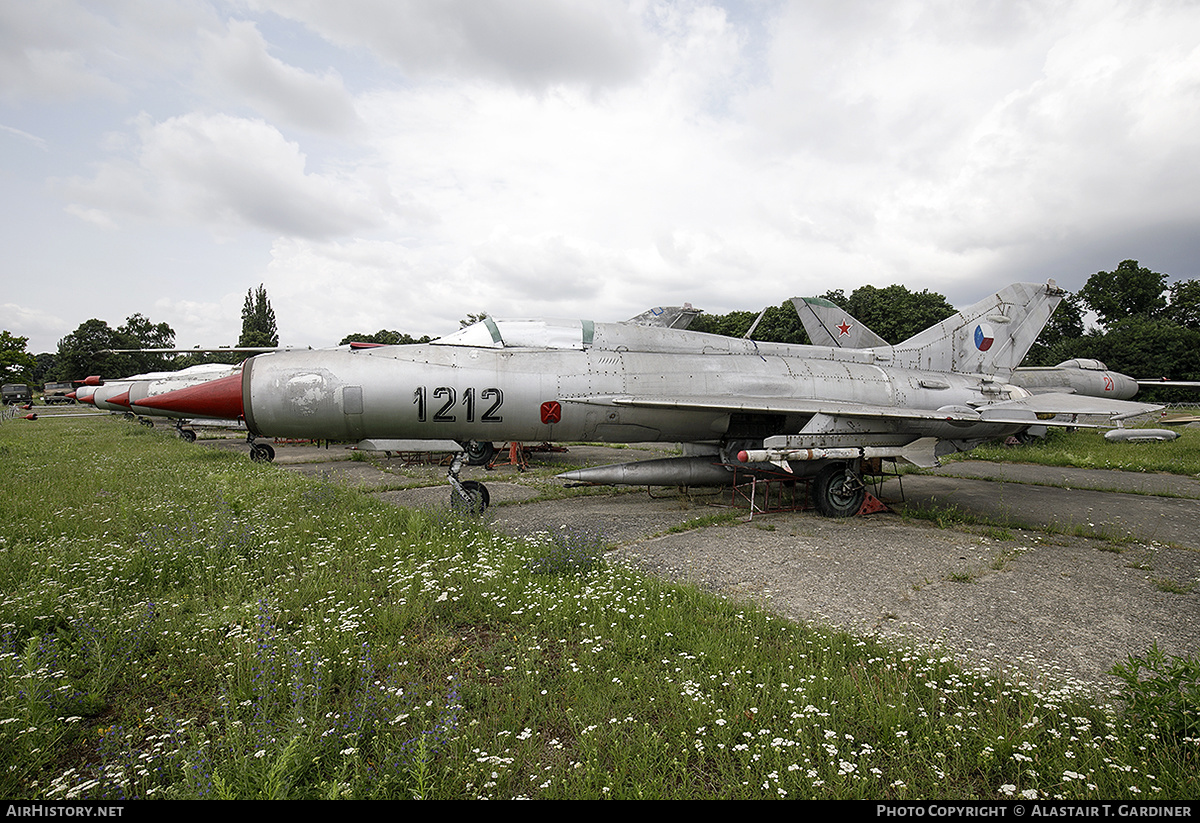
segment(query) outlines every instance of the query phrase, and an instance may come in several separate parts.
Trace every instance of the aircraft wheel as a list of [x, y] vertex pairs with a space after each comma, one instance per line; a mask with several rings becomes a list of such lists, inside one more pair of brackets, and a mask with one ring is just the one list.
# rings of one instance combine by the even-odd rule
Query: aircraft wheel
[[196, 432], [191, 430], [184, 429], [179, 432], [181, 438], [186, 442], [195, 442], [197, 438]]
[[138, 422], [143, 426], [153, 428], [154, 424], [153, 422], [147, 418], [138, 418]]
[[812, 484], [813, 503], [821, 514], [830, 517], [847, 517], [856, 514], [861, 508], [865, 499], [866, 489], [860, 477], [844, 463], [835, 463], [824, 467], [818, 473]]
[[255, 462], [273, 462], [275, 458], [275, 452], [272, 446], [268, 444], [256, 444], [252, 446], [250, 453], [250, 459]]
[[472, 440], [463, 444], [466, 458], [467, 465], [478, 466], [487, 465], [493, 458], [496, 452], [495, 445], [489, 441], [482, 441]]
[[462, 491], [452, 488], [451, 497], [451, 507], [454, 511], [470, 515], [481, 515], [490, 503], [490, 496], [486, 486], [476, 480], [461, 481]]

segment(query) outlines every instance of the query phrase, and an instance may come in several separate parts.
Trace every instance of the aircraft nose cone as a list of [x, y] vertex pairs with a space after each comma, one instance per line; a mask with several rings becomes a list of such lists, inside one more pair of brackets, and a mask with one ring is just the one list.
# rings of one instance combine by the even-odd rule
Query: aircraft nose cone
[[242, 374], [238, 373], [226, 377], [192, 386], [147, 397], [133, 401], [133, 405], [203, 417], [223, 419], [238, 419], [243, 416], [242, 393]]
[[1127, 400], [1133, 397], [1137, 394], [1139, 387], [1137, 381], [1132, 378], [1122, 374], [1115, 375], [1116, 390], [1113, 396], [1119, 399]]

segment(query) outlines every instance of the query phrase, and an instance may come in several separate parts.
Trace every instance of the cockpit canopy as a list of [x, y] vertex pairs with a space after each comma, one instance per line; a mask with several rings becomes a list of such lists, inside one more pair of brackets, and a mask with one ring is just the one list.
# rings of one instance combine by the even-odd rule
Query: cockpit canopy
[[581, 350], [592, 344], [594, 335], [593, 321], [544, 319], [528, 320], [497, 320], [485, 317], [482, 321], [466, 327], [453, 334], [431, 341], [431, 345], [460, 346], [482, 348], [527, 348]]
[[1095, 359], [1078, 358], [1062, 362], [1055, 368], [1074, 368], [1091, 371], [1107, 371], [1107, 366], [1102, 362]]

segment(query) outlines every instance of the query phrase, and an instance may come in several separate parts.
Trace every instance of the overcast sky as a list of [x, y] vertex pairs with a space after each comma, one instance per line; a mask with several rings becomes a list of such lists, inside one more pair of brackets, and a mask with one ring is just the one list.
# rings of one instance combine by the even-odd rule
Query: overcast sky
[[450, 333], [468, 313], [622, 320], [653, 306], [689, 302], [712, 313], [759, 309], [790, 297], [894, 283], [936, 291], [963, 307], [1010, 282], [1055, 280], [1070, 290], [1128, 258], [1178, 279], [1200, 278], [1200, 3], [1090, 0], [702, 2], [639, 0], [7, 0], [0, 4], [0, 327], [29, 338], [31, 352], [54, 351], [60, 338], [93, 316], [115, 327], [136, 312], [175, 328], [180, 346], [233, 344], [246, 291], [265, 283], [284, 344], [326, 346], [353, 332]]

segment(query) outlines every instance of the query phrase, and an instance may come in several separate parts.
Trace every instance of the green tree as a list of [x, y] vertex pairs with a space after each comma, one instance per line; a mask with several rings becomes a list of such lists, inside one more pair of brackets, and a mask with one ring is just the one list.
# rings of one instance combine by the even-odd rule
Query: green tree
[[473, 313], [469, 313], [466, 317], [459, 320], [460, 328], [465, 328], [480, 322], [491, 315], [485, 311], [477, 314]]
[[1172, 284], [1169, 290], [1169, 302], [1167, 314], [1170, 319], [1183, 326], [1200, 331], [1200, 281], [1194, 280], [1187, 280]]
[[902, 285], [897, 284], [881, 288], [865, 285], [855, 289], [844, 304], [827, 297], [842, 306], [850, 314], [889, 343], [896, 344], [951, 316], [956, 312], [943, 295], [925, 290], [914, 292]]
[[52, 374], [55, 365], [57, 361], [57, 353], [44, 352], [36, 355], [35, 357], [37, 365], [34, 370], [33, 379], [37, 384], [44, 384], [47, 380], [48, 375]]
[[[1027, 355], [1023, 365], [1036, 366], [1053, 366], [1078, 355], [1069, 353], [1077, 340], [1084, 336], [1085, 330], [1081, 302], [1077, 295], [1068, 294], [1058, 306]], [[1067, 356], [1062, 356], [1063, 352], [1068, 352]]]
[[[142, 349], [164, 349], [173, 348], [175, 344], [175, 332], [166, 322], [154, 324], [151, 320], [138, 312], [126, 319], [125, 323], [116, 330], [116, 336], [126, 339], [123, 348]], [[173, 370], [178, 368], [173, 354], [155, 352], [143, 354], [130, 353], [131, 373], [142, 373]]]
[[34, 375], [37, 365], [37, 359], [26, 351], [28, 338], [12, 335], [9, 331], [5, 330], [0, 333], [0, 382], [7, 383], [30, 383], [34, 381]]
[[[776, 306], [767, 307], [762, 313], [762, 317], [751, 336], [755, 340], [766, 342], [776, 342], [805, 344], [809, 341], [793, 305], [789, 301]], [[758, 317], [759, 311], [734, 311], [723, 315], [702, 313], [689, 325], [689, 330], [734, 337], [744, 337]]]
[[257, 290], [248, 290], [242, 312], [242, 331], [237, 344], [240, 347], [277, 347], [279, 342], [276, 319], [264, 286], [261, 283]]
[[1102, 327], [1108, 328], [1128, 317], [1152, 318], [1160, 316], [1166, 308], [1167, 275], [1155, 272], [1140, 266], [1136, 260], [1125, 260], [1112, 272], [1101, 271], [1091, 276], [1078, 294], [1084, 305], [1096, 313]]
[[81, 380], [88, 376], [97, 375], [108, 380], [154, 371], [168, 371], [177, 369], [181, 365], [173, 355], [156, 352], [143, 354], [127, 351], [146, 348], [170, 348], [174, 346], [175, 332], [167, 323], [156, 324], [141, 314], [134, 314], [126, 319], [123, 325], [116, 329], [111, 328], [106, 321], [93, 318], [83, 323], [73, 332], [60, 340], [54, 364], [44, 378], [52, 380]]
[[407, 334], [396, 331], [383, 329], [373, 334], [353, 333], [346, 336], [337, 345], [346, 345], [352, 342], [358, 342], [373, 343], [385, 345], [397, 345], [429, 342], [431, 338], [427, 335], [420, 338], [414, 338]]
[[128, 354], [118, 353], [109, 350], [132, 348], [130, 339], [110, 327], [107, 322], [94, 318], [84, 322], [73, 332], [60, 339], [58, 346], [58, 355], [53, 371], [53, 380], [81, 380], [92, 375], [98, 375], [106, 380], [130, 375], [136, 372], [132, 358]]
[[[842, 290], [828, 291], [820, 297], [838, 305], [890, 343], [897, 343], [954, 314], [955, 310], [943, 295], [927, 291], [913, 292], [901, 285], [878, 288], [867, 285], [854, 290], [848, 298]], [[761, 341], [806, 344], [810, 342], [791, 301], [766, 309], [752, 337]], [[743, 337], [758, 316], [758, 312], [737, 311], [722, 315], [701, 314], [690, 326], [692, 330], [737, 337]]]

